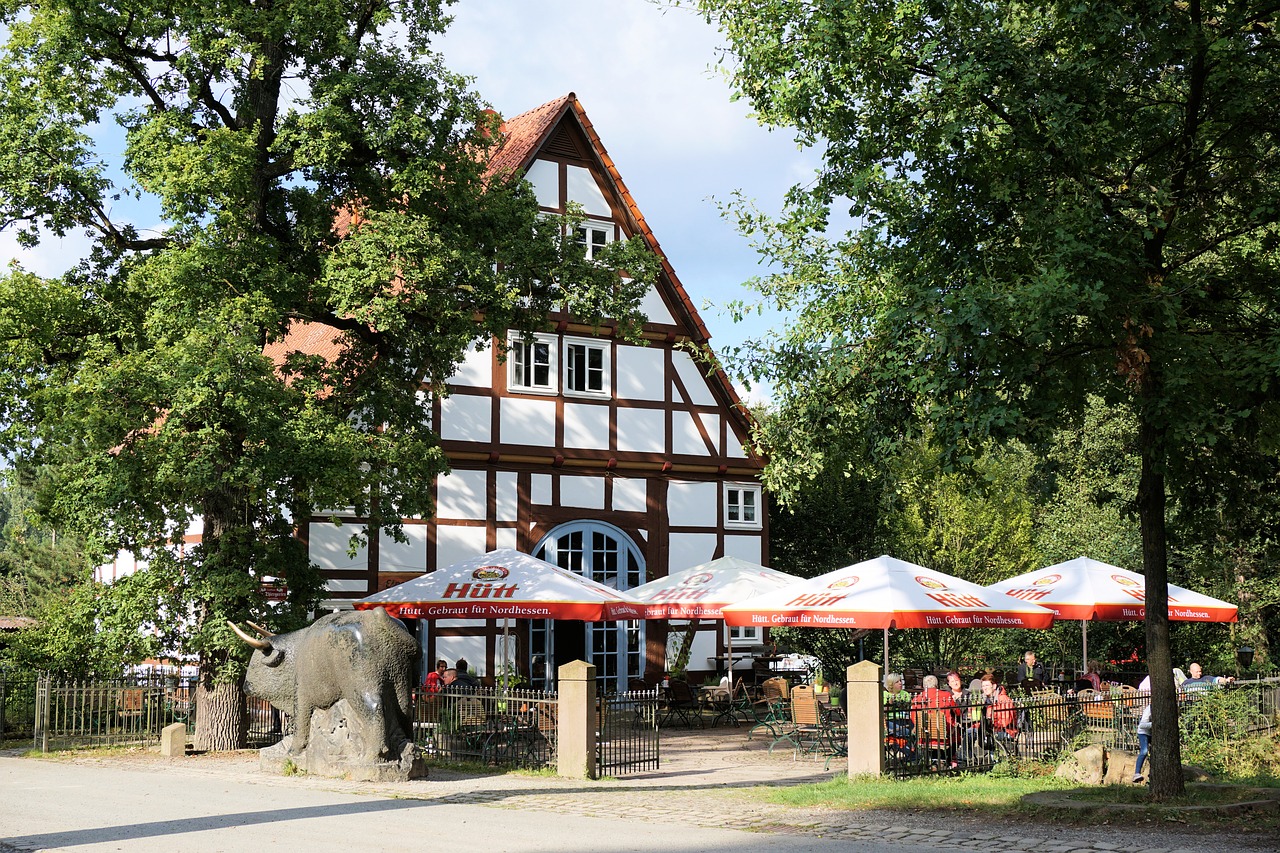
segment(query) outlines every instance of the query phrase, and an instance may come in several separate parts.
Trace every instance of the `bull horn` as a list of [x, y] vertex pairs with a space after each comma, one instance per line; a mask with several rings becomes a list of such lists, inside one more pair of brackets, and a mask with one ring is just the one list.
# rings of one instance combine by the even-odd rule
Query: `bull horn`
[[232, 621], [228, 620], [227, 623], [240, 639], [252, 647], [261, 651], [265, 654], [269, 654], [274, 648], [269, 640], [251, 637]]
[[252, 622], [246, 622], [247, 625], [256, 631], [265, 639], [270, 639], [276, 635], [274, 633]]

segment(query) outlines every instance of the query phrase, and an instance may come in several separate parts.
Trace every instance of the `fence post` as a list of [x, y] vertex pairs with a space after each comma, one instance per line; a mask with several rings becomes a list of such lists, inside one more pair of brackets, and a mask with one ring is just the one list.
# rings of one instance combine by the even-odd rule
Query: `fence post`
[[33, 724], [35, 745], [39, 747], [41, 753], [47, 753], [49, 744], [49, 721], [51, 701], [51, 679], [47, 676], [40, 676], [37, 681], [36, 692], [36, 704]]
[[850, 777], [861, 775], [882, 776], [884, 771], [884, 734], [883, 693], [881, 667], [872, 661], [863, 661], [847, 667], [846, 680], [846, 711], [848, 723], [847, 747], [848, 751], [848, 773]]
[[582, 661], [574, 661], [558, 667], [558, 697], [557, 774], [562, 777], [594, 779], [598, 777], [596, 747], [596, 666]]

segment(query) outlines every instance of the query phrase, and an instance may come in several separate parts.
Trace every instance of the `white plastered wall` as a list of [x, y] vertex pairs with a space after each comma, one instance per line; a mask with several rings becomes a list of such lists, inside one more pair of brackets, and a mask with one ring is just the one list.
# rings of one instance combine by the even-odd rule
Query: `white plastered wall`
[[485, 520], [487, 516], [487, 502], [486, 498], [487, 476], [484, 470], [456, 470], [437, 479], [437, 495], [436, 514], [438, 518], [461, 520]]
[[555, 447], [555, 427], [556, 405], [554, 401], [516, 398], [502, 398], [501, 403], [501, 423], [499, 440], [504, 444], [527, 445], [542, 447]]
[[441, 415], [440, 434], [444, 440], [471, 441], [487, 443], [491, 442], [492, 398], [486, 396], [454, 395], [441, 400]]

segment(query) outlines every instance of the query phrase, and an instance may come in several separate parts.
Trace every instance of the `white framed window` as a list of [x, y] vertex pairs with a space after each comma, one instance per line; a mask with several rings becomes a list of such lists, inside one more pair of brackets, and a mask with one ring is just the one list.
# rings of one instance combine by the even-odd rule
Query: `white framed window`
[[551, 335], [536, 334], [527, 339], [519, 333], [513, 333], [508, 342], [508, 386], [510, 390], [538, 393], [555, 393], [557, 389], [558, 372], [557, 367], [557, 338]]
[[747, 484], [725, 483], [724, 488], [725, 527], [743, 529], [762, 529], [761, 504], [761, 487], [757, 484]]
[[595, 220], [587, 220], [576, 227], [575, 241], [584, 248], [586, 258], [593, 261], [602, 249], [614, 239], [614, 225], [610, 222]]
[[611, 342], [594, 339], [572, 338], [566, 337], [563, 342], [563, 387], [566, 395], [608, 397], [611, 392]]
[[760, 644], [762, 641], [762, 629], [758, 626], [726, 626], [726, 637], [731, 640], [736, 645], [743, 643]]

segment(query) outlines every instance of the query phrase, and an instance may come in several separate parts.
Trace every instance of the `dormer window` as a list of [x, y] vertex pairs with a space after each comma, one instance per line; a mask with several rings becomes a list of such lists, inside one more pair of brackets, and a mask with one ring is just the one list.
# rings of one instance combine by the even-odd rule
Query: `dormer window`
[[528, 339], [521, 336], [513, 336], [508, 343], [508, 385], [510, 390], [538, 393], [555, 393], [557, 376], [556, 366], [556, 337], [548, 335], [535, 335]]
[[585, 257], [590, 260], [594, 260], [602, 249], [613, 239], [614, 227], [612, 223], [590, 220], [578, 226], [576, 230], [576, 242], [584, 248]]

